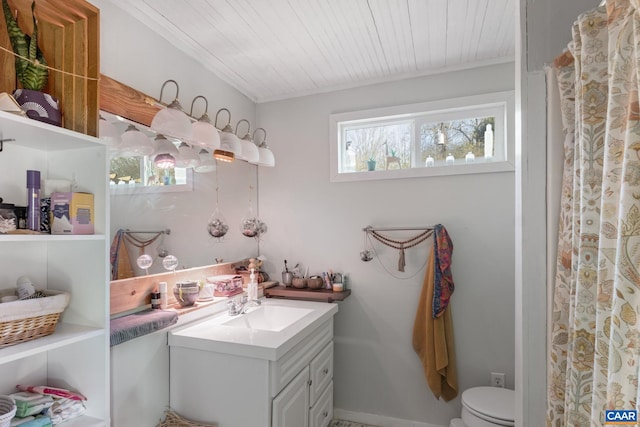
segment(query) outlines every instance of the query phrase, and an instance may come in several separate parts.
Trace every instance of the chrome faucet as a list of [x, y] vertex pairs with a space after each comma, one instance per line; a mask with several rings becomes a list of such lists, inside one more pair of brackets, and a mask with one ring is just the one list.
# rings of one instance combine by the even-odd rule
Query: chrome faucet
[[246, 313], [248, 308], [252, 306], [260, 306], [262, 301], [255, 299], [250, 301], [246, 295], [242, 295], [241, 297], [232, 299], [227, 302], [228, 308], [228, 314], [232, 316], [238, 315]]

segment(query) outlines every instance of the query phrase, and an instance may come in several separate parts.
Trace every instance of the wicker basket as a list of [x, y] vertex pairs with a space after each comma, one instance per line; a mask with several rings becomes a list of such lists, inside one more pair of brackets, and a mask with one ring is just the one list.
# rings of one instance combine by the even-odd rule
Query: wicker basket
[[[25, 342], [52, 334], [61, 314], [69, 303], [70, 294], [63, 292], [47, 290], [43, 292], [48, 296], [40, 298], [21, 300], [0, 304], [0, 348]], [[13, 290], [0, 291], [0, 295], [12, 294]]]
[[17, 409], [14, 399], [10, 396], [4, 395], [0, 395], [0, 427], [9, 427], [12, 419], [16, 413]]

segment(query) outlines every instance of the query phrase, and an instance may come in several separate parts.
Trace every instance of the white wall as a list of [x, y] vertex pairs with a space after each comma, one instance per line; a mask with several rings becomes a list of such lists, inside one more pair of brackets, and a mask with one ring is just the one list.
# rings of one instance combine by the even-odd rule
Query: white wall
[[[164, 246], [179, 259], [181, 268], [213, 264], [216, 257], [229, 261], [255, 255], [257, 250], [255, 240], [241, 236], [238, 223], [248, 209], [249, 185], [256, 185], [256, 167], [243, 162], [230, 164], [220, 164], [218, 170], [220, 198], [220, 206], [230, 228], [224, 242], [220, 243], [208, 235], [206, 227], [208, 219], [215, 208], [216, 174], [195, 174], [195, 191], [160, 195], [112, 196], [111, 201], [111, 236], [120, 228], [144, 230], [171, 228], [171, 234], [165, 238]], [[166, 40], [123, 12], [114, 2], [107, 0], [91, 0], [101, 12], [101, 73], [106, 75], [158, 99], [163, 82], [173, 78], [179, 85], [179, 99], [185, 111], [190, 112], [192, 100], [199, 95], [205, 96], [209, 102], [208, 115], [214, 120], [217, 111], [224, 107], [230, 110], [232, 127], [242, 118], [247, 118], [255, 130], [255, 107], [254, 103], [177, 49]], [[162, 102], [170, 102], [175, 95], [175, 86], [169, 83], [165, 88]], [[150, 273], [163, 272], [160, 258], [156, 257]], [[194, 115], [200, 115], [205, 107], [201, 99], [194, 104]], [[222, 127], [228, 119], [227, 113], [221, 112], [217, 126]], [[158, 255], [153, 245], [146, 253]], [[136, 253], [131, 253], [135, 267]]]
[[[477, 385], [488, 385], [490, 372], [506, 372], [508, 388], [514, 385], [514, 172], [459, 176], [339, 183], [329, 183], [329, 115], [334, 113], [420, 102], [514, 89], [514, 64], [470, 70], [257, 105], [258, 123], [269, 131], [268, 141], [277, 158], [276, 168], [260, 170], [260, 210], [270, 228], [261, 245], [270, 272], [281, 272], [284, 258], [292, 265], [298, 262], [309, 267], [312, 274], [331, 269], [349, 273], [352, 295], [341, 303], [335, 326], [336, 340], [335, 407], [346, 411], [379, 415], [429, 424], [444, 425], [460, 412], [459, 399], [449, 403], [437, 401], [427, 387], [418, 358], [412, 349], [411, 334], [417, 301], [422, 284], [426, 244], [407, 250], [407, 280], [397, 279], [385, 271], [377, 259], [365, 264], [358, 257], [363, 244], [362, 228], [367, 225], [388, 226], [444, 224], [454, 243], [453, 272], [456, 288], [452, 302], [460, 390]], [[382, 248], [382, 264], [396, 276], [397, 251]]]

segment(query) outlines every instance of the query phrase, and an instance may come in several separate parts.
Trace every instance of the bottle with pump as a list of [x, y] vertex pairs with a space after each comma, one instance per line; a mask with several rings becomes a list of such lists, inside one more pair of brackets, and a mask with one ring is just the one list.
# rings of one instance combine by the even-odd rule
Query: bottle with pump
[[251, 271], [250, 278], [247, 288], [248, 298], [249, 301], [256, 300], [258, 299], [258, 285], [256, 279], [255, 273], [255, 269], [251, 267]]
[[27, 183], [28, 197], [27, 220], [27, 229], [40, 232], [40, 171], [34, 170], [27, 170]]

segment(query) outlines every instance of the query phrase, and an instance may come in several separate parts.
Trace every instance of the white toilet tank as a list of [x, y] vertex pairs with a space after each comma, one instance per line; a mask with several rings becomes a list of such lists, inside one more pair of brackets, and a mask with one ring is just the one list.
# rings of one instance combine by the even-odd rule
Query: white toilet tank
[[456, 427], [510, 427], [514, 426], [515, 410], [515, 394], [513, 390], [495, 387], [476, 387], [465, 390], [462, 394], [461, 399], [463, 407], [461, 416], [462, 420], [458, 419], [453, 419], [450, 425]]

